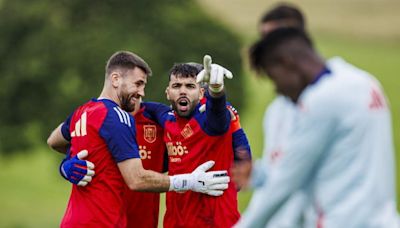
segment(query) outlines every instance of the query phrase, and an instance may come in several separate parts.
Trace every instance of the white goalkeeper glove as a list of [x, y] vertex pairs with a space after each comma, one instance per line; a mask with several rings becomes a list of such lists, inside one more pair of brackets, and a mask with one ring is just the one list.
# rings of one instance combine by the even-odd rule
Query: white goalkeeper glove
[[203, 82], [208, 83], [209, 87], [209, 90], [214, 93], [218, 93], [222, 91], [224, 87], [224, 78], [232, 79], [233, 78], [233, 74], [227, 69], [217, 64], [212, 64], [212, 60], [210, 55], [205, 55], [203, 60], [204, 68], [197, 76], [197, 83]]
[[197, 167], [192, 173], [188, 174], [182, 174], [178, 175], [170, 176], [170, 186], [169, 190], [172, 191], [183, 192], [189, 190], [214, 196], [221, 196], [224, 190], [228, 189], [228, 184], [230, 180], [226, 170], [222, 171], [212, 171], [206, 172], [216, 163], [213, 161], [208, 161]]

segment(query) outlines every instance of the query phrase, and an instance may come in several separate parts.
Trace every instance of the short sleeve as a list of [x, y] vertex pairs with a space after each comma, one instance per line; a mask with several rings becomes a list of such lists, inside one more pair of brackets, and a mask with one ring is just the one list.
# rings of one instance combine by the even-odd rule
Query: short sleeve
[[66, 119], [62, 125], [61, 130], [61, 132], [63, 136], [67, 141], [71, 141], [70, 128], [70, 124], [73, 113], [69, 115], [67, 119]]
[[136, 140], [136, 135], [135, 122], [133, 116], [124, 111], [118, 107], [109, 108], [107, 115], [99, 131], [100, 136], [105, 140], [108, 147], [113, 157], [116, 162], [121, 162], [128, 159], [135, 158], [140, 158], [138, 146]]

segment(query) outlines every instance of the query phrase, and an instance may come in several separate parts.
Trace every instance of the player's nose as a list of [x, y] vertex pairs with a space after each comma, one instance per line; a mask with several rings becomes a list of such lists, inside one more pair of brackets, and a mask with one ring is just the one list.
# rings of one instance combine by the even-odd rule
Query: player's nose
[[182, 95], [186, 95], [187, 93], [187, 89], [183, 87], [181, 87], [179, 91], [179, 94]]
[[142, 89], [139, 89], [138, 94], [138, 96], [143, 97], [145, 96], [145, 93], [144, 88], [140, 88]]

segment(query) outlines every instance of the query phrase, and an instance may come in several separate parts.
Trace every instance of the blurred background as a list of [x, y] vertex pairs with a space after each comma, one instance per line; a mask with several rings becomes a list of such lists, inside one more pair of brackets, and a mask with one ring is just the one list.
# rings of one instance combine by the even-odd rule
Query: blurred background
[[[173, 64], [179, 62], [201, 62], [204, 54], [210, 54], [214, 61], [233, 71], [235, 78], [227, 84], [229, 100], [239, 109], [242, 125], [248, 135], [255, 158], [260, 156], [263, 145], [261, 123], [265, 108], [274, 96], [274, 89], [269, 81], [256, 78], [253, 72], [249, 71], [247, 61], [247, 49], [257, 38], [257, 23], [262, 14], [280, 1], [236, 0], [176, 0], [94, 1], [62, 0], [58, 1], [42, 0], [0, 0], [0, 165], [0, 227], [57, 227], [65, 211], [71, 185], [58, 175], [58, 166], [63, 156], [47, 148], [46, 139], [50, 132], [78, 106], [92, 97], [97, 97], [103, 87], [105, 62], [116, 50], [130, 50], [144, 58], [154, 70], [146, 88], [146, 100], [165, 102], [164, 93], [168, 78], [168, 71]], [[400, 142], [400, 50], [400, 0], [303, 0], [291, 1], [302, 9], [306, 16], [308, 27], [321, 54], [326, 58], [338, 55], [357, 66], [372, 73], [381, 81], [391, 104], [393, 118], [394, 140], [399, 150]], [[252, 192], [240, 192], [239, 199], [241, 212], [246, 206]], [[399, 168], [397, 168], [398, 187], [400, 182]], [[397, 154], [397, 164], [400, 168], [399, 154]]]

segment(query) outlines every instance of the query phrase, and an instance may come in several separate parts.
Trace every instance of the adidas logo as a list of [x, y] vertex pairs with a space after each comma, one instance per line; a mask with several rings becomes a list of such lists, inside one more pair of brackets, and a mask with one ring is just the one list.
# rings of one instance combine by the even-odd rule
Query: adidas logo
[[75, 124], [75, 130], [71, 133], [71, 137], [83, 136], [87, 135], [86, 124], [87, 126], [87, 114], [85, 111], [81, 116], [81, 117]]

